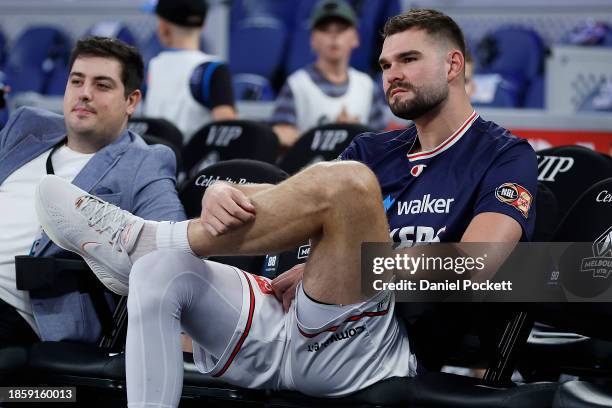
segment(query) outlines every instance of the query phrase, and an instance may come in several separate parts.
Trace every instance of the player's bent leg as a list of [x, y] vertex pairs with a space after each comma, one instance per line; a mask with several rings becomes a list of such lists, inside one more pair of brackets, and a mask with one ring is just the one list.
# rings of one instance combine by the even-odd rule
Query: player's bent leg
[[177, 406], [182, 388], [183, 361], [179, 335], [181, 326], [194, 341], [194, 359], [199, 370], [239, 386], [277, 388], [281, 386], [279, 374], [285, 335], [282, 307], [274, 297], [267, 281], [229, 266], [199, 259], [179, 251], [161, 250], [147, 255], [136, 262], [130, 276], [129, 315], [128, 337], [126, 347], [126, 365], [128, 388], [128, 400], [131, 407], [148, 407]]

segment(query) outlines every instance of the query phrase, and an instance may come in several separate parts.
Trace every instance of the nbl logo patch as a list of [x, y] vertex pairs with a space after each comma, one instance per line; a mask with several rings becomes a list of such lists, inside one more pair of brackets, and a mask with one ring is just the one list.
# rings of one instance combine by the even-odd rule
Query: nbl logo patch
[[498, 200], [515, 208], [527, 219], [529, 211], [533, 199], [531, 193], [523, 187], [515, 183], [504, 183], [495, 190], [495, 195]]

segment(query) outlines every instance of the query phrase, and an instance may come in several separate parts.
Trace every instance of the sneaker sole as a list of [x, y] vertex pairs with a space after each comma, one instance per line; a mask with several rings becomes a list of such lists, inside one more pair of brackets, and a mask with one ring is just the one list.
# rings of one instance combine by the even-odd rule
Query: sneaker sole
[[81, 256], [93, 272], [102, 283], [106, 287], [113, 292], [124, 297], [129, 293], [128, 285], [122, 282], [117, 278], [109, 274], [106, 269], [98, 264], [94, 258], [90, 257], [87, 253], [83, 253], [79, 248], [74, 247], [71, 243], [64, 241], [54, 233], [53, 228], [46, 222], [49, 217], [46, 209], [41, 207], [40, 193], [38, 185], [36, 193], [38, 198], [35, 201], [35, 209], [42, 227], [45, 232], [48, 236], [55, 244], [63, 249], [77, 254]]

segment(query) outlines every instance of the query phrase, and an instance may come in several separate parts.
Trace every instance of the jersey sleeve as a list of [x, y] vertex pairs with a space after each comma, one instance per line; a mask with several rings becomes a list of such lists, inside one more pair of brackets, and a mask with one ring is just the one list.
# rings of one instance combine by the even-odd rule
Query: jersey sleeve
[[475, 205], [474, 216], [480, 213], [491, 212], [504, 214], [516, 220], [521, 226], [523, 232], [521, 240], [530, 240], [535, 226], [535, 203], [537, 191], [537, 160], [535, 152], [527, 142], [520, 142], [503, 151], [492, 164], [481, 181]]
[[208, 61], [197, 66], [194, 70], [190, 79], [190, 88], [192, 96], [207, 109], [211, 109], [223, 105], [234, 106], [234, 98], [232, 84], [231, 75], [228, 65], [219, 61]]
[[297, 117], [294, 97], [291, 88], [288, 83], [285, 83], [278, 94], [275, 104], [275, 108], [271, 116], [270, 121], [273, 124], [286, 124], [296, 126], [297, 122]]

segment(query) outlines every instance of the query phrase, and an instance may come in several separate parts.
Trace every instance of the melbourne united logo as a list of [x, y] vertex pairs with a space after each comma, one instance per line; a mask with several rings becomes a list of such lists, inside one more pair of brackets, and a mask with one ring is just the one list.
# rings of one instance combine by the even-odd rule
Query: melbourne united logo
[[581, 272], [590, 272], [594, 278], [608, 278], [612, 272], [612, 227], [611, 227], [594, 241], [592, 249], [593, 249], [593, 257], [584, 258], [581, 263]]
[[427, 167], [427, 165], [423, 164], [418, 164], [420, 165], [416, 165], [411, 168], [410, 172], [412, 176], [417, 177], [422, 173], [425, 167]]
[[495, 189], [495, 195], [498, 200], [515, 208], [527, 219], [529, 211], [533, 199], [531, 194], [527, 189], [515, 183], [504, 183]]

